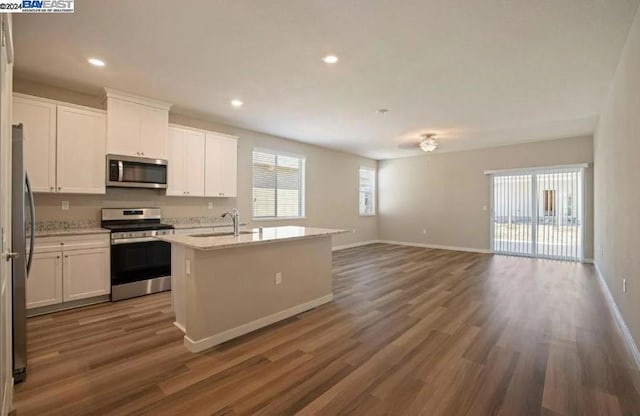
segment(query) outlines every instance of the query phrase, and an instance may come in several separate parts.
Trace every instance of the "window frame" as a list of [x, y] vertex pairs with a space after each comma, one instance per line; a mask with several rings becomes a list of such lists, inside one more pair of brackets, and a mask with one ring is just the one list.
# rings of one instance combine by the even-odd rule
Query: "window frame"
[[[252, 205], [252, 221], [269, 221], [306, 219], [306, 156], [289, 152], [259, 147], [254, 147], [251, 152], [252, 172], [251, 178], [252, 184], [251, 189], [252, 193], [251, 197]], [[255, 175], [254, 154], [256, 152], [274, 155], [276, 158], [276, 165], [278, 156], [292, 157], [301, 160], [299, 172], [300, 177], [299, 200], [299, 216], [294, 216], [278, 217], [277, 194], [277, 181], [275, 190], [276, 194], [275, 205], [275, 216], [255, 217], [255, 208], [254, 187]]]
[[[368, 166], [363, 166], [361, 165], [358, 170], [358, 211], [360, 217], [373, 217], [377, 216], [377, 168]], [[363, 170], [367, 171], [372, 172], [373, 183], [372, 196], [372, 213], [364, 213], [360, 210], [361, 206], [361, 202], [360, 200], [361, 194], [360, 190], [361, 186], [361, 173]]]

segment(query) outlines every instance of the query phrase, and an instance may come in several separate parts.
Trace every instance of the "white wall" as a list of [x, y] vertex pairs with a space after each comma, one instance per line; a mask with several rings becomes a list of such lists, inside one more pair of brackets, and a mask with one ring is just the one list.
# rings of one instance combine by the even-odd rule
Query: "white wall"
[[[595, 164], [595, 260], [637, 345], [640, 344], [640, 185], [639, 177], [640, 171], [640, 11], [638, 11], [631, 29], [597, 128], [594, 140]], [[627, 279], [628, 293], [623, 293], [621, 281]]]
[[[378, 236], [383, 240], [482, 250], [490, 250], [490, 178], [484, 174], [484, 170], [546, 166], [593, 162], [593, 150], [592, 137], [579, 137], [451, 153], [438, 153], [408, 158], [380, 161], [378, 174], [379, 188], [379, 213]], [[585, 205], [586, 235], [585, 258], [592, 258], [592, 212], [592, 168], [586, 170], [586, 201]], [[488, 210], [483, 212], [483, 206], [487, 206]]]

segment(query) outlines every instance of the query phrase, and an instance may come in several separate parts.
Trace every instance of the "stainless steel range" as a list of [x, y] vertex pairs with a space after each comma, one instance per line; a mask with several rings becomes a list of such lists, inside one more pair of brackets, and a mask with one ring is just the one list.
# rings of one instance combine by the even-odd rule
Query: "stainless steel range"
[[171, 245], [155, 238], [159, 235], [173, 234], [173, 226], [161, 223], [161, 213], [159, 208], [126, 208], [124, 209], [102, 209], [102, 218], [101, 227], [111, 230], [111, 299], [115, 301], [170, 290], [171, 286], [170, 278], [171, 272]]

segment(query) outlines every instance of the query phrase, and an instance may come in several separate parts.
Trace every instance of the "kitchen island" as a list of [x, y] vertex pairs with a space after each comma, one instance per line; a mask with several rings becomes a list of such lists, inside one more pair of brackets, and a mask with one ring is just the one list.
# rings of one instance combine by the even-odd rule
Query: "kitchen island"
[[172, 243], [172, 292], [173, 306], [176, 318], [175, 325], [185, 333], [184, 344], [191, 352], [199, 352], [229, 340], [332, 301], [332, 265], [331, 236], [347, 231], [341, 230], [290, 226], [243, 230], [239, 236], [228, 233], [195, 234], [191, 235], [165, 235], [157, 238]]

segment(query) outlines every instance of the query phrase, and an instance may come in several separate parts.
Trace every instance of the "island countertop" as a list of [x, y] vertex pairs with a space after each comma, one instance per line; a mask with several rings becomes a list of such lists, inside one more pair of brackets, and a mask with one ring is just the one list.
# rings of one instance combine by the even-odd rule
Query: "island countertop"
[[181, 245], [198, 250], [214, 250], [239, 247], [248, 245], [265, 244], [290, 240], [309, 238], [339, 234], [348, 232], [347, 230], [318, 228], [295, 226], [280, 226], [278, 227], [264, 227], [261, 232], [259, 228], [245, 230], [241, 230], [240, 236], [226, 235], [217, 235], [213, 232], [211, 236], [202, 237], [203, 234], [183, 235], [165, 235], [156, 237], [160, 240], [175, 244]]

